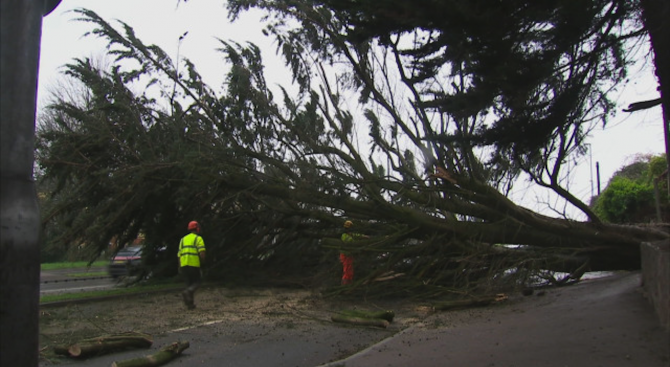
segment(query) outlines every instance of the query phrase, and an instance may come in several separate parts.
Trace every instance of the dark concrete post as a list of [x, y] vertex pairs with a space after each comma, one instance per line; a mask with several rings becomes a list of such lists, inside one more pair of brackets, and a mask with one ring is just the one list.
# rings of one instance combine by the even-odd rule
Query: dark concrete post
[[2, 0], [0, 7], [0, 176], [1, 191], [0, 204], [0, 366], [38, 366], [39, 278], [40, 274], [39, 247], [40, 219], [33, 176], [36, 93], [42, 20], [43, 15], [57, 6], [60, 0]]

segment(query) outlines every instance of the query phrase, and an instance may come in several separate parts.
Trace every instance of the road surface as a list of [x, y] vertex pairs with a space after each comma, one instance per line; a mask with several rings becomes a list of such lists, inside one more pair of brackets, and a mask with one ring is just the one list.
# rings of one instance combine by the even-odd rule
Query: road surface
[[[85, 268], [70, 269], [48, 270], [42, 271], [40, 277], [40, 296], [48, 295], [99, 290], [112, 288], [116, 284], [114, 280], [106, 274], [107, 270], [106, 267], [94, 267], [89, 269]], [[89, 273], [94, 274], [91, 276], [77, 276], [77, 274], [84, 274]], [[103, 275], [95, 275], [95, 273], [106, 273]]]
[[[159, 349], [178, 340], [189, 341], [191, 346], [172, 365], [183, 367], [210, 366], [343, 367], [409, 366], [422, 367], [445, 366], [528, 366], [557, 367], [601, 366], [614, 367], [667, 367], [670, 362], [670, 339], [668, 331], [662, 329], [653, 309], [641, 292], [639, 272], [625, 274], [584, 282], [574, 286], [547, 290], [543, 296], [531, 296], [502, 306], [479, 309], [435, 313], [421, 323], [401, 331], [349, 327], [322, 322], [314, 322], [307, 328], [271, 328], [258, 323], [230, 322], [206, 323], [192, 328], [173, 330], [156, 336], [151, 350], [132, 350], [81, 361], [67, 360], [60, 365], [83, 367], [109, 366], [113, 362], [155, 353]], [[48, 362], [42, 361], [39, 366], [50, 366]]]

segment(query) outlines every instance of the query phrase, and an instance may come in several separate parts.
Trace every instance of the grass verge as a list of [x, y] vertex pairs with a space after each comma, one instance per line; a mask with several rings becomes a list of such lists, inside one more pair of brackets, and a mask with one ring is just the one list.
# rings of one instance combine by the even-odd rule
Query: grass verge
[[40, 296], [40, 304], [56, 302], [80, 300], [84, 299], [101, 298], [113, 296], [128, 295], [166, 290], [177, 288], [181, 286], [181, 283], [166, 283], [162, 284], [141, 285], [125, 288], [119, 288], [84, 292], [68, 293]]
[[[90, 266], [88, 261], [80, 261], [78, 262], [67, 262], [51, 263], [47, 263], [41, 264], [41, 270], [52, 270], [67, 269], [82, 268], [86, 268]], [[100, 267], [108, 265], [108, 261], [100, 260], [102, 261], [97, 261], [90, 264], [91, 267]]]

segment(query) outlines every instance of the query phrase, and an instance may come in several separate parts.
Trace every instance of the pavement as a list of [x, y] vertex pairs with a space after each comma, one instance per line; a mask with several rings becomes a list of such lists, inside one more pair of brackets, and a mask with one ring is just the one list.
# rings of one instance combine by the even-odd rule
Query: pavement
[[408, 329], [359, 353], [337, 362], [323, 365], [331, 367], [396, 366], [529, 366], [562, 367], [584, 366], [595, 367], [670, 367], [670, 339], [668, 331], [662, 329], [652, 307], [642, 293], [639, 273], [627, 273], [585, 282], [573, 286], [549, 290], [542, 296], [532, 296], [519, 303], [489, 310], [469, 320], [465, 324], [432, 327], [428, 324]]
[[231, 322], [216, 322], [155, 336], [152, 351], [137, 350], [80, 361], [66, 362], [82, 367], [109, 366], [112, 362], [149, 354], [176, 340], [189, 340], [191, 346], [177, 359], [167, 364], [182, 367], [208, 366], [351, 367], [411, 366], [416, 367], [451, 366], [477, 366], [606, 367], [670, 367], [670, 333], [662, 328], [654, 311], [642, 292], [639, 273], [619, 273], [610, 277], [586, 281], [573, 286], [547, 289], [526, 297], [519, 295], [498, 306], [436, 313], [403, 331], [343, 326], [322, 322], [313, 322], [306, 328], [289, 325], [279, 328], [257, 323]]

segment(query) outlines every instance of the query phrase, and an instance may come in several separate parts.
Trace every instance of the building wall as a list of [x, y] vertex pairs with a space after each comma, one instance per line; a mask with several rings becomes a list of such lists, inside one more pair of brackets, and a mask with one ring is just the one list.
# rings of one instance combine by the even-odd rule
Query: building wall
[[659, 318], [662, 325], [665, 329], [670, 331], [670, 240], [664, 241], [645, 243], [641, 244], [642, 268], [642, 285]]

